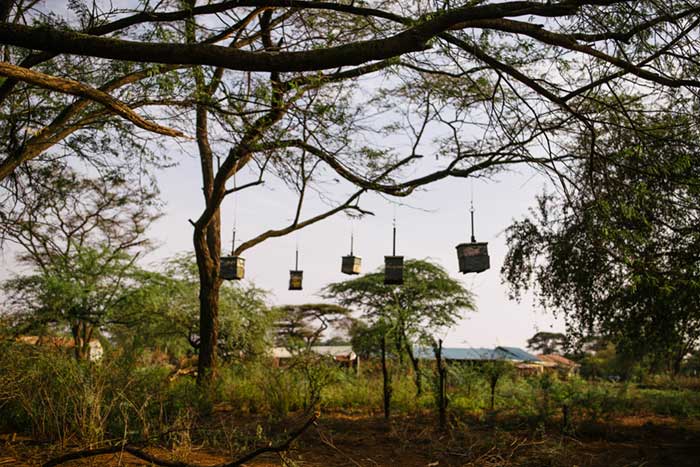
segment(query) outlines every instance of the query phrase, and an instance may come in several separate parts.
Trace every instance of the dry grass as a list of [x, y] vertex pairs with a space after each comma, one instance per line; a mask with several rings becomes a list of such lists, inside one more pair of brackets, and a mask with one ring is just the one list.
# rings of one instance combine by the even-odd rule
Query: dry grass
[[[377, 417], [325, 414], [315, 427], [306, 432], [286, 456], [268, 455], [256, 459], [250, 466], [349, 467], [405, 466], [410, 467], [543, 467], [558, 467], [695, 466], [700, 465], [700, 423], [689, 424], [667, 417], [627, 417], [594, 424], [581, 424], [574, 436], [561, 434], [555, 427], [529, 427], [513, 425], [508, 429], [498, 428], [509, 424], [487, 424], [452, 420], [451, 430], [445, 433], [434, 430], [434, 416], [428, 414], [398, 418], [388, 423]], [[31, 440], [6, 436], [0, 439], [0, 465], [35, 466], [57, 454], [52, 446], [33, 444]], [[202, 441], [185, 446], [163, 448], [154, 450], [164, 457], [184, 459], [203, 465], [211, 465], [231, 458], [230, 450], [223, 447], [213, 447]], [[241, 435], [255, 437], [253, 430], [259, 431], [264, 421], [251, 418], [243, 420], [231, 414], [224, 413], [209, 421], [214, 425], [224, 424]], [[104, 456], [65, 464], [69, 466], [135, 466], [148, 464], [125, 454]]]

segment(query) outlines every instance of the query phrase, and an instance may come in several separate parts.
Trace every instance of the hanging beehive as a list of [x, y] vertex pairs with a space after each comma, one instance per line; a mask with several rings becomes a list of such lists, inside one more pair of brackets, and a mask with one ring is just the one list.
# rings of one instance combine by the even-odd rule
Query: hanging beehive
[[238, 256], [222, 256], [220, 259], [220, 275], [223, 280], [240, 280], [244, 278], [245, 272], [245, 259]]
[[236, 231], [234, 226], [233, 235], [231, 256], [222, 256], [220, 259], [220, 277], [225, 280], [240, 280], [244, 278], [245, 272], [245, 259], [239, 256], [234, 256]]
[[403, 273], [404, 267], [403, 260], [403, 256], [385, 256], [385, 265], [384, 284], [389, 285], [401, 285], [404, 283], [403, 278]]
[[297, 270], [290, 270], [289, 290], [302, 290], [303, 271]]
[[461, 273], [480, 273], [490, 268], [490, 259], [488, 253], [488, 242], [476, 242], [474, 231], [474, 210], [472, 205], [471, 212], [471, 242], [460, 244], [456, 247], [459, 265], [459, 269]]
[[392, 256], [385, 256], [384, 284], [389, 285], [401, 285], [404, 283], [403, 278], [403, 273], [404, 267], [403, 256], [396, 256], [396, 227], [394, 219], [393, 234], [393, 251]]
[[361, 258], [354, 255], [354, 236], [355, 235], [351, 234], [351, 238], [350, 255], [342, 257], [341, 270], [342, 273], [350, 275], [355, 275], [360, 274], [361, 270]]
[[299, 253], [297, 248], [295, 256], [296, 257], [295, 262], [295, 270], [290, 270], [289, 290], [302, 290], [303, 271], [299, 270], [298, 264], [299, 260]]

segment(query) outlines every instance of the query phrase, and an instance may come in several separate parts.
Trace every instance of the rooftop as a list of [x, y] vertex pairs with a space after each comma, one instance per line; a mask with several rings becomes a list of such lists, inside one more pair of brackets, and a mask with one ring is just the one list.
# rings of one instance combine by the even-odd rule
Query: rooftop
[[[446, 347], [442, 348], [442, 357], [447, 360], [481, 361], [498, 360], [502, 360], [522, 362], [540, 362], [538, 358], [522, 349], [515, 347], [504, 347], [500, 346], [493, 349], [487, 348], [470, 348]], [[416, 357], [420, 359], [434, 359], [435, 355], [433, 349], [429, 347], [420, 347], [415, 350]]]

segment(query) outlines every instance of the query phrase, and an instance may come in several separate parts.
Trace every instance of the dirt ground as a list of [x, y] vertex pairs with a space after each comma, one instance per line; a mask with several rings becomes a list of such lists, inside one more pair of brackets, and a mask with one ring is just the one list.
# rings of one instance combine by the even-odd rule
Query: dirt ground
[[[253, 467], [289, 466], [310, 467], [392, 466], [425, 467], [591, 466], [610, 467], [635, 466], [700, 467], [700, 423], [657, 417], [625, 417], [594, 424], [579, 423], [576, 429], [565, 436], [557, 426], [528, 426], [510, 421], [488, 422], [454, 422], [447, 434], [435, 430], [433, 416], [398, 417], [389, 424], [380, 417], [325, 414], [297, 440], [285, 455], [266, 454], [245, 465]], [[207, 466], [230, 461], [261, 442], [255, 440], [255, 431], [261, 431], [260, 422], [218, 414], [210, 423], [214, 426], [227, 426], [232, 437], [250, 436], [250, 447], [238, 445], [230, 450], [207, 447], [206, 435], [199, 441], [172, 443], [170, 448], [148, 449], [151, 453], [163, 458]], [[9, 434], [0, 436], [0, 466], [37, 466], [52, 458], [70, 451]], [[67, 462], [65, 466], [141, 466], [151, 465], [124, 452]]]

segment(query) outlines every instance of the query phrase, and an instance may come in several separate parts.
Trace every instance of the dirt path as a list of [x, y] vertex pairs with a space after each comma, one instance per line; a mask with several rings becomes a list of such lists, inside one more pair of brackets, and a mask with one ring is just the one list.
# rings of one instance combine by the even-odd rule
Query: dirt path
[[[313, 467], [362, 467], [395, 466], [418, 467], [467, 467], [472, 466], [495, 467], [525, 466], [540, 467], [572, 466], [589, 467], [657, 466], [669, 467], [700, 466], [700, 423], [690, 424], [670, 419], [630, 417], [596, 425], [582, 425], [574, 434], [565, 436], [552, 427], [536, 429], [514, 426], [507, 429], [479, 424], [455, 424], [448, 434], [440, 433], [433, 429], [431, 417], [404, 417], [387, 424], [379, 418], [337, 415], [326, 415], [301, 437], [285, 457], [270, 454], [262, 456], [246, 465], [260, 467], [284, 466]], [[0, 437], [0, 466], [36, 466], [59, 454], [57, 448], [34, 443], [29, 439]], [[180, 448], [175, 458], [169, 450], [159, 449], [149, 451], [168, 459], [185, 461], [205, 466], [229, 461], [234, 457], [224, 450], [204, 447], [195, 443], [185, 449]], [[64, 466], [142, 466], [150, 464], [123, 453], [69, 462]], [[242, 428], [245, 422], [236, 419]]]

